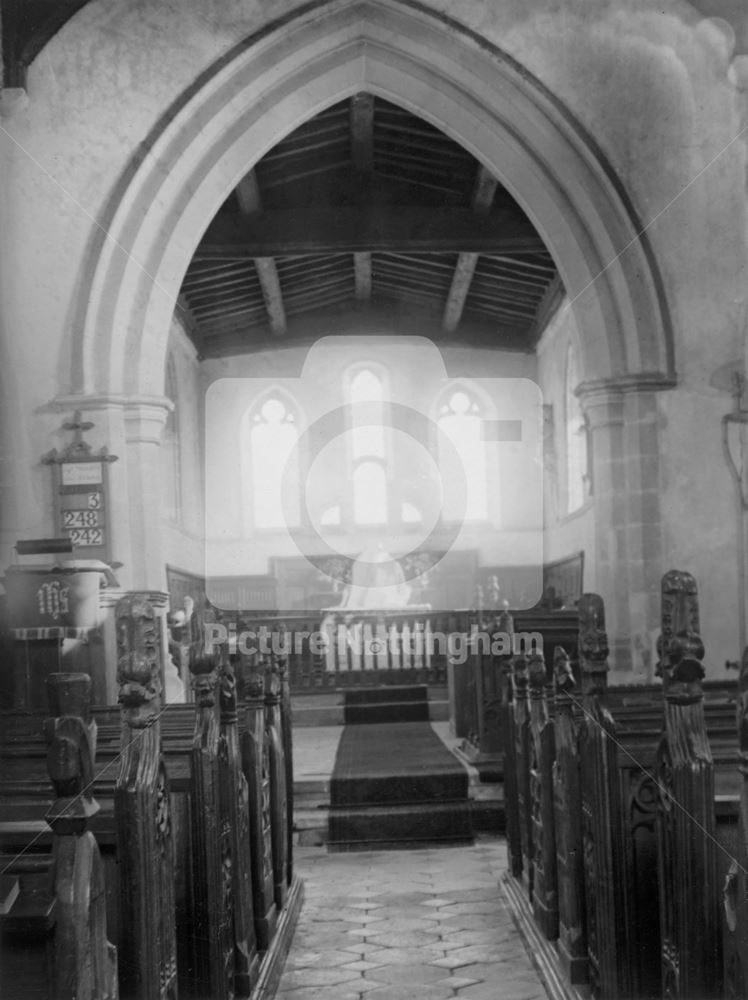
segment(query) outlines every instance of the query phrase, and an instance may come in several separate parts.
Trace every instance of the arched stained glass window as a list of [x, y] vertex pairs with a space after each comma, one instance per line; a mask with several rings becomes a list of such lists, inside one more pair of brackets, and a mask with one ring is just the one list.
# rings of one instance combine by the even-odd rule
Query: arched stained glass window
[[385, 453], [385, 446], [383, 420], [384, 410], [384, 393], [381, 381], [371, 370], [365, 369], [358, 372], [351, 382], [350, 391], [350, 401], [352, 405], [360, 404], [364, 412], [357, 416], [354, 408], [351, 429], [353, 457], [357, 459], [375, 456], [383, 460]]
[[[466, 481], [466, 490], [464, 520], [485, 520], [488, 515], [488, 504], [486, 446], [482, 433], [484, 416], [478, 402], [471, 393], [462, 388], [452, 389], [439, 409], [438, 424], [440, 429], [452, 443], [462, 462]], [[444, 506], [447, 519], [461, 517], [461, 512], [456, 509], [456, 498], [450, 494], [449, 484], [445, 484]]]
[[250, 464], [253, 520], [255, 527], [268, 529], [285, 527], [289, 522], [298, 523], [299, 498], [298, 493], [299, 480], [298, 467], [292, 470], [288, 483], [294, 494], [289, 498], [289, 511], [284, 508], [282, 490], [287, 463], [291, 457], [298, 438], [298, 429], [295, 417], [279, 395], [271, 395], [264, 400], [251, 418], [250, 431]]

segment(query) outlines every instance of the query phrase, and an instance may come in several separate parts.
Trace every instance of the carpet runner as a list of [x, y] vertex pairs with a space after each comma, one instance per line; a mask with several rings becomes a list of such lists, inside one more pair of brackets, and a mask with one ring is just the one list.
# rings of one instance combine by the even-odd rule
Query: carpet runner
[[393, 685], [374, 688], [358, 688], [344, 691], [344, 721], [346, 725], [403, 722], [429, 722], [428, 689], [426, 685]]
[[[339, 744], [331, 782], [328, 850], [345, 851], [472, 843], [473, 839], [467, 772], [446, 747], [426, 721], [364, 722], [346, 725]], [[350, 707], [361, 707], [364, 691], [356, 690]], [[374, 697], [373, 705], [388, 704]]]

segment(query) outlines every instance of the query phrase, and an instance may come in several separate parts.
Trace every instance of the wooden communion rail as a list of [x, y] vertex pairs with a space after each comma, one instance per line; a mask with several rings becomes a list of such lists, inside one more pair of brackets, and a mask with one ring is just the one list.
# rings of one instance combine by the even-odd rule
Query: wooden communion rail
[[659, 690], [609, 689], [604, 609], [600, 597], [588, 593], [580, 600], [577, 677], [565, 650], [557, 646], [551, 664], [541, 654], [515, 657], [508, 663], [502, 701], [509, 866], [502, 880], [519, 924], [530, 939], [553, 995], [571, 997], [581, 990], [601, 1000], [745, 998], [748, 953], [748, 656], [742, 663], [738, 712], [739, 749], [734, 720], [735, 705], [718, 684], [704, 685], [696, 583], [691, 575], [673, 570], [662, 578]]
[[405, 609], [401, 611], [371, 610], [302, 614], [222, 614], [221, 621], [232, 628], [247, 652], [237, 649], [238, 660], [250, 662], [258, 649], [279, 651], [283, 647], [292, 693], [297, 694], [331, 691], [341, 687], [413, 683], [447, 684], [447, 652], [442, 643], [433, 641], [433, 636], [464, 630], [468, 624], [469, 612], [447, 612], [435, 613]]
[[90, 708], [90, 678], [85, 674], [54, 674], [48, 681], [50, 716], [5, 714], [1, 772], [5, 819], [0, 823], [3, 957], [1, 992], [5, 1000], [34, 996], [71, 1000], [210, 998], [259, 997], [273, 994], [304, 891], [292, 867], [292, 802], [290, 700], [285, 664], [278, 657], [253, 663], [253, 671], [237, 679], [227, 656], [193, 656], [191, 665], [196, 704], [162, 707], [160, 638], [155, 610], [142, 596], [130, 594], [116, 607], [119, 707]]

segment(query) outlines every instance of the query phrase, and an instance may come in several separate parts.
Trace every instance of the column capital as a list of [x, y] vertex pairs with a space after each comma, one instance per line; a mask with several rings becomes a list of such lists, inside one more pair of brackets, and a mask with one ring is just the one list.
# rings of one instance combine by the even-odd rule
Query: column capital
[[163, 430], [169, 415], [173, 408], [170, 400], [164, 399], [159, 401], [137, 402], [124, 407], [125, 436], [128, 443], [141, 443], [160, 444]]
[[676, 383], [675, 378], [658, 373], [635, 373], [604, 379], [592, 380], [581, 383], [575, 390], [590, 425], [591, 429], [622, 424], [624, 419], [624, 405], [625, 397], [633, 393], [656, 392], [675, 387]]
[[49, 408], [54, 411], [77, 410], [84, 412], [96, 411], [100, 412], [117, 411], [123, 419], [125, 430], [125, 440], [129, 443], [143, 443], [160, 444], [162, 432], [169, 415], [174, 409], [174, 403], [164, 396], [113, 394], [104, 394], [82, 395], [72, 394], [55, 398]]
[[645, 391], [654, 392], [675, 388], [677, 384], [677, 377], [657, 372], [639, 372], [582, 382], [575, 390], [575, 394], [582, 398], [600, 393], [607, 394], [620, 394]]
[[62, 395], [55, 398], [49, 405], [49, 410], [54, 411], [80, 410], [81, 412], [114, 410], [121, 411], [126, 421], [148, 418], [160, 421], [162, 427], [174, 407], [172, 400], [165, 396], [114, 394], [76, 394]]
[[619, 426], [623, 424], [624, 416], [624, 395], [618, 390], [595, 386], [594, 389], [589, 389], [583, 384], [575, 391], [580, 400], [582, 409], [591, 431], [606, 427]]

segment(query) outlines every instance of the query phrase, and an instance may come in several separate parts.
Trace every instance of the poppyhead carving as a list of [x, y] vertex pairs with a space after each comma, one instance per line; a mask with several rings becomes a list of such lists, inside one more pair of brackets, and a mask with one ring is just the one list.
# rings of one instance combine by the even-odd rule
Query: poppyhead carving
[[537, 650], [533, 650], [530, 654], [528, 660], [528, 671], [530, 688], [535, 692], [542, 692], [545, 686], [547, 679], [547, 675], [545, 659], [542, 653]]
[[553, 667], [556, 690], [560, 692], [569, 692], [573, 690], [575, 686], [575, 681], [569, 656], [565, 649], [560, 646], [556, 646], [554, 650], [554, 656]]
[[604, 605], [601, 597], [596, 594], [589, 593], [583, 595], [578, 602], [579, 614], [579, 651], [582, 667], [592, 671], [605, 669], [609, 651], [607, 634], [605, 628], [605, 618]]
[[119, 702], [133, 713], [130, 720], [131, 724], [145, 723], [149, 717], [158, 711], [161, 689], [159, 632], [155, 611], [148, 601], [137, 595], [129, 595], [119, 601], [116, 608], [117, 662], [117, 679], [119, 686]]
[[248, 675], [245, 682], [245, 697], [249, 700], [260, 701], [264, 699], [265, 689], [264, 674], [254, 672]]
[[663, 575], [661, 587], [661, 633], [657, 642], [658, 661], [656, 672], [667, 683], [694, 683], [703, 679], [705, 672], [701, 662], [705, 651], [700, 632], [698, 594], [695, 578], [690, 573], [674, 570]]
[[520, 691], [526, 690], [528, 683], [528, 662], [527, 657], [521, 653], [515, 657], [513, 675], [516, 688]]
[[192, 675], [192, 685], [198, 706], [204, 708], [215, 706], [217, 678], [217, 658], [211, 654], [197, 653], [193, 650], [190, 659], [189, 667]]
[[232, 669], [226, 665], [221, 671], [220, 675], [219, 686], [220, 709], [222, 718], [230, 720], [236, 718], [237, 712], [237, 681]]

